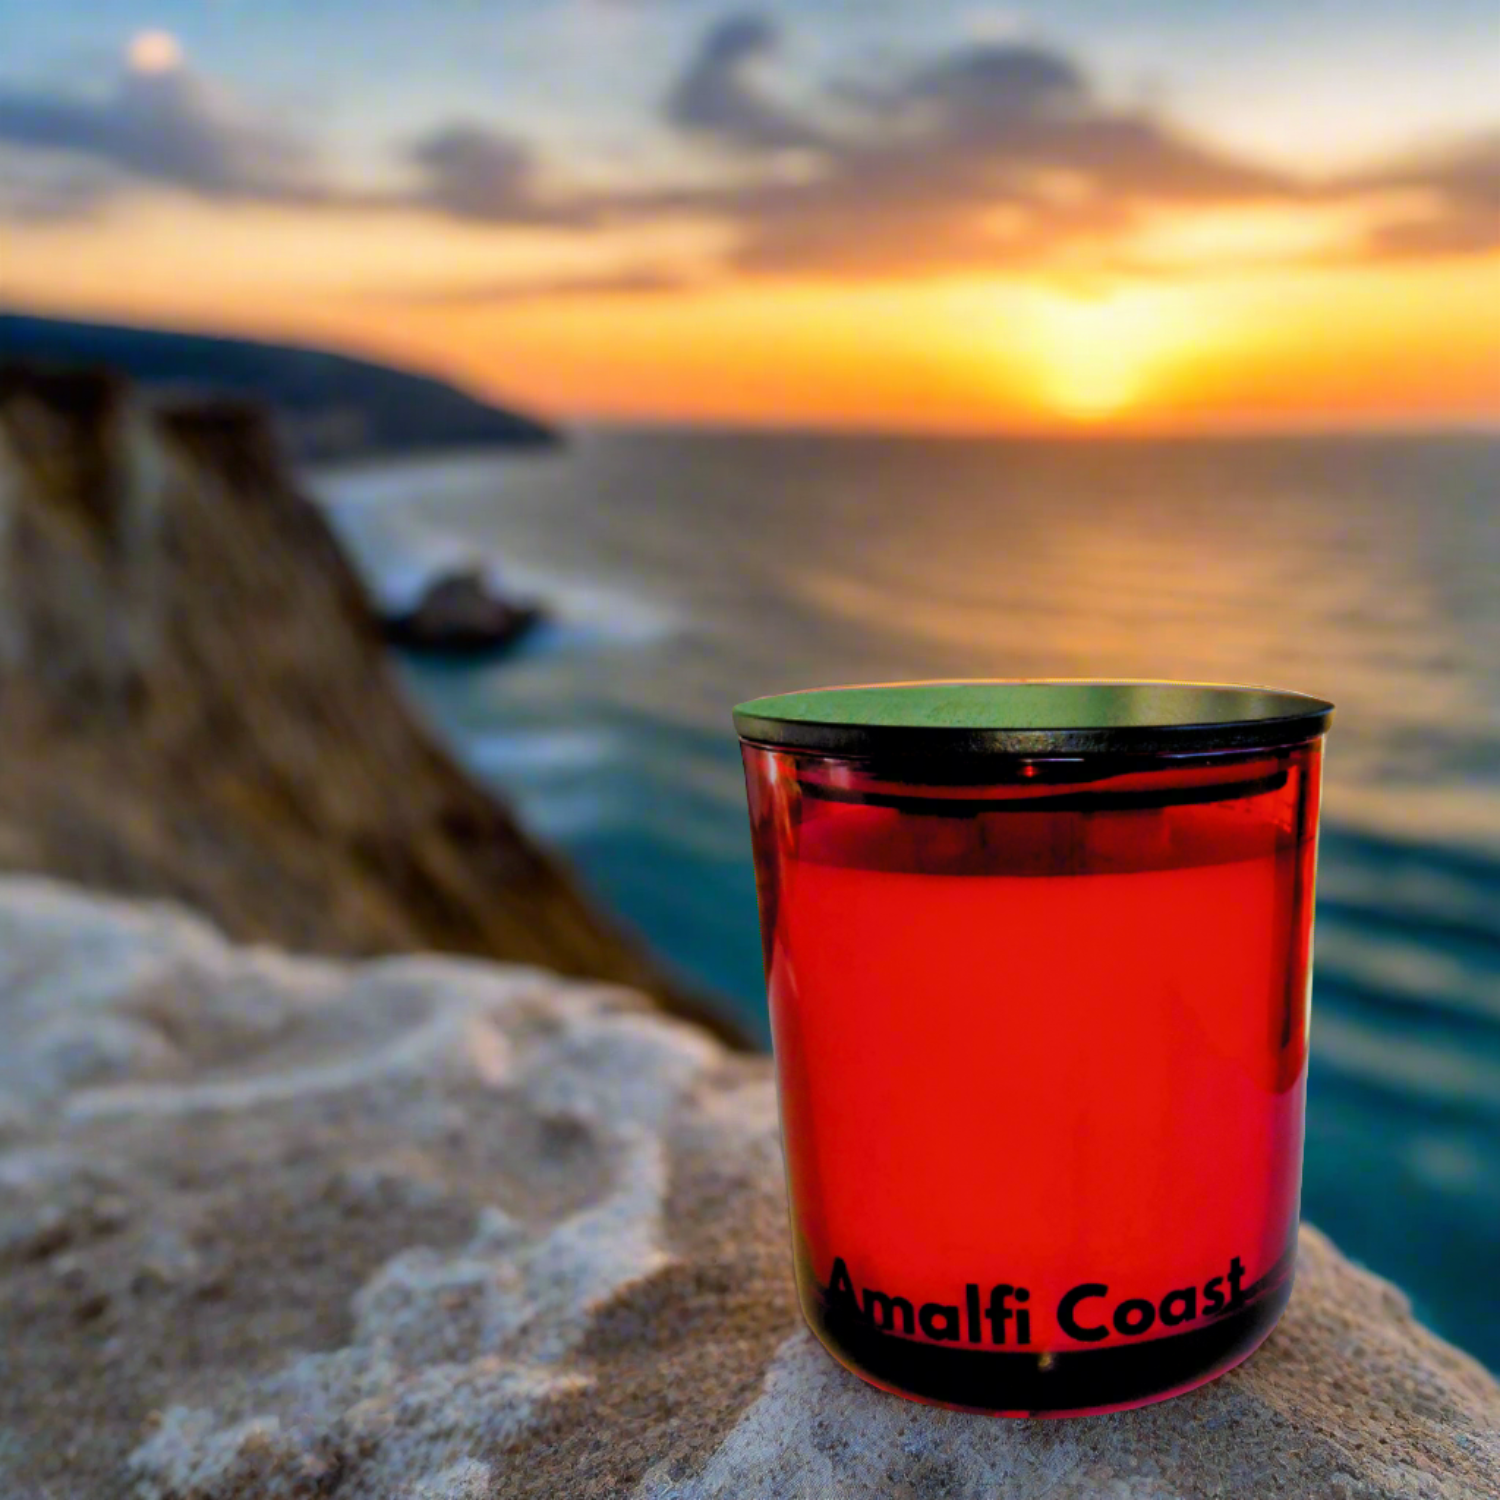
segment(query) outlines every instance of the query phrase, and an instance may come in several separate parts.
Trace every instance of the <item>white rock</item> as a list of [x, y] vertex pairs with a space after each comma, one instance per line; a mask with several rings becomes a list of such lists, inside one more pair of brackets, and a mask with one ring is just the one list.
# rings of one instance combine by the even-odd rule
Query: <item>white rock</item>
[[[1137, 1412], [1063, 1423], [1009, 1422], [937, 1411], [877, 1393], [832, 1362], [799, 1325], [792, 1300], [774, 1091], [766, 1061], [729, 1057], [714, 1040], [621, 1003], [619, 993], [530, 971], [430, 958], [343, 965], [230, 947], [201, 923], [169, 909], [94, 901], [41, 881], [0, 882], [0, 1018], [9, 1078], [28, 1079], [12, 1147], [0, 1151], [0, 1340], [15, 1348], [45, 1325], [64, 1343], [16, 1366], [0, 1463], [7, 1493], [168, 1500], [274, 1500], [336, 1494], [349, 1500], [478, 1500], [482, 1497], [635, 1496], [639, 1500], [818, 1500], [853, 1495], [1145, 1500], [1280, 1495], [1455, 1500], [1500, 1493], [1500, 1388], [1479, 1366], [1419, 1327], [1396, 1289], [1348, 1265], [1315, 1231], [1304, 1231], [1297, 1292], [1280, 1329], [1242, 1369], [1186, 1397]], [[67, 1334], [80, 1287], [109, 1290], [109, 1327]]]

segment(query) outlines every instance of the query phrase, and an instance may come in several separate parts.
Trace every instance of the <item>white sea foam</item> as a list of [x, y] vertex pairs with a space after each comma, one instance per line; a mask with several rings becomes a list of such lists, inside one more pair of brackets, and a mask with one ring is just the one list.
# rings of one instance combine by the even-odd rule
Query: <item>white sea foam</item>
[[546, 570], [520, 560], [495, 563], [491, 581], [520, 595], [538, 597], [554, 611], [553, 632], [576, 646], [650, 646], [680, 633], [685, 622], [680, 614], [664, 604], [609, 581]]
[[408, 466], [321, 477], [317, 482], [325, 512], [381, 607], [393, 611], [411, 607], [435, 578], [457, 570], [479, 568], [494, 588], [519, 597], [534, 597], [548, 605], [554, 618], [544, 640], [548, 648], [647, 645], [670, 637], [682, 627], [679, 615], [661, 603], [614, 581], [547, 567], [489, 536], [482, 541], [465, 533], [461, 516], [445, 523], [441, 501], [466, 498], [496, 484], [496, 468], [491, 461], [416, 469]]

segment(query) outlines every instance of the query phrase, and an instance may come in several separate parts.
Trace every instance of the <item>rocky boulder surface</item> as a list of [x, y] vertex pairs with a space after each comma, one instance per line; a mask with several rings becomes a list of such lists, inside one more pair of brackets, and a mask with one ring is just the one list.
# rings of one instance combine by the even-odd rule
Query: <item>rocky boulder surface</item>
[[1397, 1290], [1351, 1265], [1316, 1231], [1303, 1230], [1298, 1287], [1284, 1322], [1247, 1365], [1195, 1393], [1135, 1413], [1063, 1422], [1005, 1421], [922, 1408], [872, 1391], [831, 1361], [800, 1326], [790, 1280], [774, 1093], [767, 1060], [735, 1053], [626, 990], [562, 980], [545, 971], [429, 956], [348, 962], [232, 945], [203, 921], [170, 907], [100, 899], [40, 879], [0, 880], [0, 1484], [7, 1500], [136, 1496], [144, 1500], [487, 1500], [491, 1497], [1043, 1497], [1476, 1497], [1500, 1494], [1500, 1386], [1473, 1361], [1420, 1327]]

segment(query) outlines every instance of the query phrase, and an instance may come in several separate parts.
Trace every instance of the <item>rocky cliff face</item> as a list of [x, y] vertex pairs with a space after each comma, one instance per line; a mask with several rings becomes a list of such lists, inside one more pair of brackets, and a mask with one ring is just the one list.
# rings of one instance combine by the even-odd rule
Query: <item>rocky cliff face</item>
[[98, 900], [41, 880], [0, 880], [0, 1395], [0, 1493], [18, 1500], [316, 1500], [607, 1500], [830, 1500], [833, 1496], [1157, 1500], [1302, 1496], [1328, 1500], [1472, 1500], [1500, 1493], [1500, 1388], [1476, 1363], [1419, 1327], [1397, 1290], [1352, 1266], [1316, 1231], [1303, 1230], [1296, 1294], [1281, 1325], [1248, 1364], [1194, 1393], [1141, 1411], [1065, 1422], [999, 1421], [916, 1406], [871, 1390], [830, 1360], [800, 1327], [791, 1284], [774, 1096], [768, 1060], [730, 1053], [699, 1030], [663, 1019], [626, 992], [565, 982], [540, 971], [425, 957], [350, 964], [233, 947], [199, 920], [171, 910]]
[[395, 691], [361, 588], [316, 509], [292, 485], [258, 411], [229, 403], [149, 410], [107, 376], [10, 371], [0, 375], [0, 868], [48, 872], [104, 889], [177, 898], [209, 914], [234, 937], [345, 955], [428, 948], [524, 962], [643, 987], [675, 1011], [723, 1025], [666, 979], [586, 904], [565, 872], [527, 839], [510, 815], [435, 746]]

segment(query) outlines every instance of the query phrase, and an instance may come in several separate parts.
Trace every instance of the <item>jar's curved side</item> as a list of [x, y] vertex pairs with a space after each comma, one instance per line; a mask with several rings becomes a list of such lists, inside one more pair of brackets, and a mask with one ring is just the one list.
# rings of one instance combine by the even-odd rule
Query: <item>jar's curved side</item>
[[[1226, 1369], [1266, 1336], [1289, 1292], [1299, 1196], [1320, 744], [1316, 741], [1255, 756], [1177, 762], [1090, 778], [997, 777], [994, 797], [906, 783], [838, 759], [745, 746], [793, 1226], [804, 1310], [825, 1343], [868, 1378], [921, 1399], [985, 1410], [1096, 1410], [1158, 1398]], [[1062, 1366], [1090, 1372], [1085, 1398], [1059, 1397], [1073, 1379], [1034, 1382]], [[1087, 1288], [1071, 1320], [1058, 1317], [1063, 1297]]]

